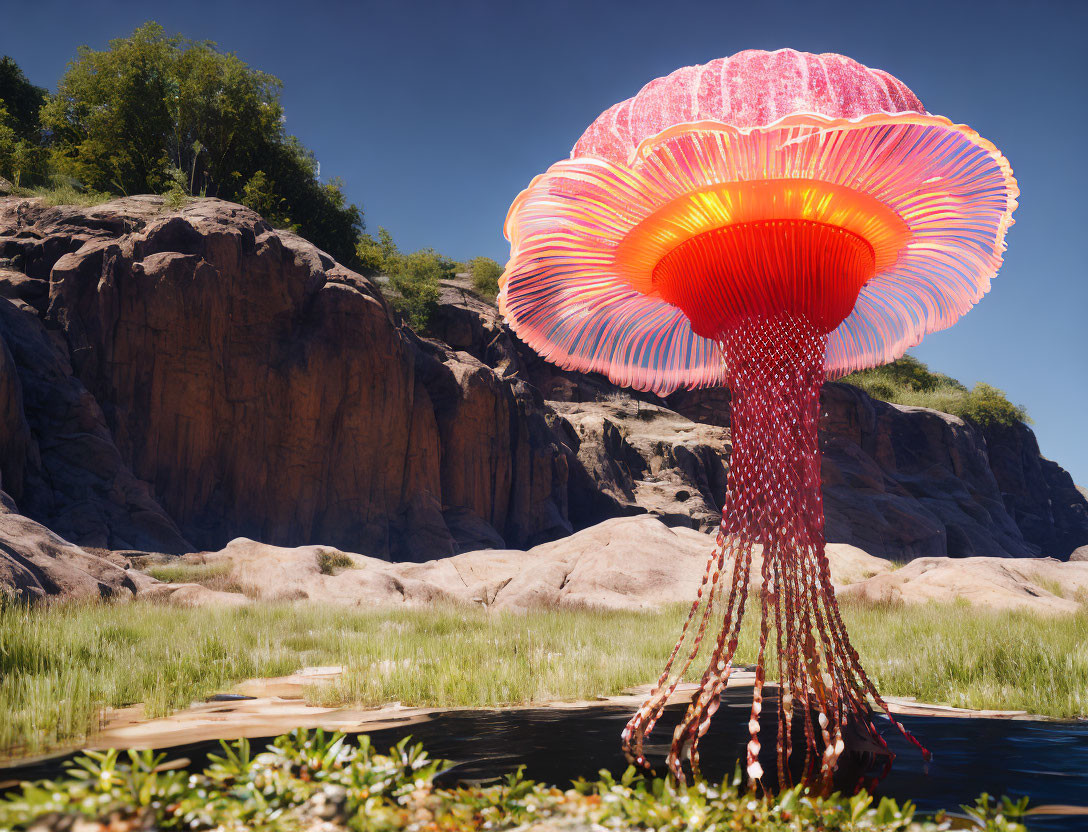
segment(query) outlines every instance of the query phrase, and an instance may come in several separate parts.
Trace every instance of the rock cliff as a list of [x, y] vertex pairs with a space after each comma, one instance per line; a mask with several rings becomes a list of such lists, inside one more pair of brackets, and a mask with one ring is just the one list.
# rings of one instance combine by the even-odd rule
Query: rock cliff
[[[601, 378], [559, 371], [519, 344], [489, 305], [457, 281], [445, 286], [430, 338], [421, 338], [395, 319], [373, 281], [350, 271], [298, 236], [274, 229], [249, 209], [209, 198], [169, 211], [157, 197], [132, 197], [92, 208], [50, 208], [32, 200], [0, 199], [0, 484], [24, 515], [82, 546], [177, 553], [222, 547], [238, 536], [280, 546], [323, 544], [381, 559], [421, 561], [484, 548], [529, 548], [613, 517], [650, 512], [672, 526], [713, 529], [724, 496], [729, 450], [727, 391], [717, 390], [632, 398]], [[1088, 540], [1088, 504], [1061, 467], [1042, 458], [1027, 426], [984, 432], [942, 413], [887, 405], [845, 385], [827, 385], [824, 395], [824, 474], [828, 537], [888, 557], [1045, 554], [1064, 558]]]
[[566, 518], [566, 458], [546, 427], [542, 402], [467, 354], [421, 340], [395, 324], [374, 284], [342, 267], [300, 237], [273, 229], [251, 210], [216, 200], [202, 200], [171, 213], [156, 198], [136, 197], [89, 209], [46, 208], [32, 201], [0, 201], [0, 257], [5, 258], [0, 309], [0, 385], [12, 390], [0, 414], [3, 485], [22, 510], [80, 545], [176, 552], [218, 547], [240, 534], [276, 544], [319, 541], [386, 558], [413, 559], [503, 543], [526, 546], [571, 531]]

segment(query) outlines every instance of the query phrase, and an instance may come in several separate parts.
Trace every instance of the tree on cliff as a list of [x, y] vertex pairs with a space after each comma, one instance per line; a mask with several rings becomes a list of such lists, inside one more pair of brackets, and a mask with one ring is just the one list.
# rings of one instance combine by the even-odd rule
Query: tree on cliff
[[116, 39], [102, 52], [82, 46], [41, 113], [42, 126], [50, 133], [52, 167], [92, 189], [122, 193], [158, 193], [185, 180], [190, 192], [246, 203], [278, 225], [291, 227], [344, 263], [354, 263], [356, 239], [363, 226], [362, 210], [347, 201], [338, 182], [321, 183], [313, 154], [285, 131], [280, 80], [250, 67], [235, 54], [220, 52], [214, 43], [167, 35], [161, 25], [151, 22], [139, 27], [130, 37]]
[[0, 175], [6, 176], [18, 184], [41, 174], [43, 166], [39, 116], [39, 111], [47, 97], [47, 91], [30, 83], [20, 67], [8, 55], [0, 58]]

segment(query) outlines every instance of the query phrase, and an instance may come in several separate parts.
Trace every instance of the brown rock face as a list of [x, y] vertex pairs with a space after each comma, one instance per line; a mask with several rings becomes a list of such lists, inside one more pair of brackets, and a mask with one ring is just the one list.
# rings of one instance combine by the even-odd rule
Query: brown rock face
[[[451, 553], [480, 542], [525, 544], [566, 533], [565, 457], [546, 429], [540, 407], [470, 356], [425, 343], [394, 325], [376, 287], [293, 234], [275, 231], [250, 210], [216, 200], [199, 200], [177, 212], [163, 212], [155, 199], [118, 200], [82, 214], [10, 199], [0, 204], [0, 250], [29, 277], [50, 280], [45, 322], [71, 358], [70, 383], [84, 387], [102, 407], [111, 443], [193, 545], [213, 549], [239, 534], [273, 543], [319, 541], [384, 557], [411, 559]], [[115, 535], [95, 544], [182, 552], [190, 545], [127, 539], [119, 546]], [[65, 532], [81, 540], [87, 531], [76, 524]], [[11, 280], [10, 292], [27, 292], [24, 282]], [[6, 467], [18, 470], [17, 452]]]
[[[845, 384], [825, 383], [821, 398], [822, 476], [827, 540], [854, 544], [877, 556], [903, 560], [927, 556], [1068, 556], [1074, 542], [1088, 540], [1088, 502], [1073, 486], [1066, 472], [1040, 457], [1029, 428], [1019, 425], [1009, 437], [983, 432], [955, 417], [923, 408], [902, 407], [871, 399], [865, 392]], [[700, 390], [673, 394], [668, 405], [695, 420], [728, 426], [728, 390]]]
[[1004, 503], [1026, 540], [1045, 554], [1057, 557], [1066, 557], [1088, 542], [1088, 501], [1067, 472], [1056, 463], [1041, 456], [1034, 433], [1024, 423], [1011, 426], [992, 426], [985, 430], [989, 462]]
[[875, 401], [856, 388], [840, 384], [827, 384], [822, 395], [824, 448], [823, 478], [828, 539], [848, 541], [876, 555], [903, 559], [929, 555], [974, 556], [1029, 556], [1041, 553], [1026, 539], [1005, 507], [990, 462], [987, 443], [979, 430], [953, 416], [921, 408], [903, 407]]
[[597, 518], [647, 512], [674, 526], [686, 526], [704, 531], [716, 531], [721, 521], [721, 508], [726, 494], [729, 446], [728, 431], [721, 427], [694, 422], [664, 407], [616, 396], [610, 400], [592, 403], [553, 402], [551, 406], [557, 416], [552, 427], [576, 456], [577, 468], [571, 479], [572, 500], [571, 519], [578, 525], [591, 525]]
[[67, 539], [83, 545], [121, 549], [137, 548], [181, 552], [192, 547], [146, 485], [135, 477], [115, 445], [105, 417], [94, 396], [72, 374], [64, 341], [47, 330], [31, 308], [0, 299], [0, 385], [8, 389], [0, 411], [9, 414], [0, 421], [0, 471], [5, 489], [16, 500], [21, 510]]

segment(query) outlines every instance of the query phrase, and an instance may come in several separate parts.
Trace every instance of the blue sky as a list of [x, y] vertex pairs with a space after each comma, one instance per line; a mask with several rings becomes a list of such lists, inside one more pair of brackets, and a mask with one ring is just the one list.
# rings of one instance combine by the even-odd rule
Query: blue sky
[[660, 74], [750, 48], [840, 52], [900, 77], [930, 110], [969, 124], [1006, 152], [1023, 190], [1004, 266], [989, 295], [951, 330], [929, 336], [913, 354], [966, 383], [988, 380], [1028, 407], [1044, 454], [1062, 463], [1080, 484], [1088, 485], [1088, 445], [1083, 436], [1088, 407], [1088, 172], [1084, 151], [1088, 129], [1088, 2], [992, 2], [988, 0], [821, 2], [634, 0], [623, 2], [473, 2], [201, 2], [71, 2], [1, 0], [0, 53], [12, 55], [36, 84], [53, 88], [79, 43], [99, 48], [151, 18], [191, 38], [206, 38], [283, 80], [288, 129], [317, 153], [324, 177], [341, 176], [350, 198], [363, 206], [370, 229], [386, 226], [405, 250], [429, 245], [458, 259], [486, 254], [502, 262], [509, 252], [500, 230], [510, 202], [535, 174], [566, 154], [583, 129], [603, 110]]

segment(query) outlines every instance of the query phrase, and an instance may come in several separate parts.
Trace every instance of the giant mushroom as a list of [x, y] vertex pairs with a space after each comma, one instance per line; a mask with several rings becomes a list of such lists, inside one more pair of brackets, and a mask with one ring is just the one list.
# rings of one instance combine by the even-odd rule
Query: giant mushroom
[[778, 679], [777, 775], [781, 785], [791, 782], [792, 731], [803, 730], [806, 750], [801, 777], [828, 785], [852, 720], [884, 745], [872, 722], [873, 705], [893, 717], [860, 663], [840, 615], [825, 556], [817, 428], [822, 381], [893, 360], [929, 333], [949, 327], [987, 292], [1000, 264], [1018, 193], [1010, 166], [995, 146], [964, 125], [930, 113], [900, 80], [844, 56], [783, 51], [746, 51], [653, 80], [634, 96], [606, 110], [577, 141], [569, 158], [553, 165], [514, 199], [504, 227], [512, 252], [500, 283], [499, 308], [518, 336], [547, 359], [566, 369], [601, 372], [618, 384], [665, 395], [679, 388], [729, 384], [732, 451], [721, 527], [701, 587], [658, 684], [622, 733], [629, 760], [648, 767], [643, 741], [700, 649], [716, 607], [723, 613], [707, 668], [674, 737], [667, 764], [679, 779], [685, 760], [698, 774], [698, 746], [729, 677], [750, 585], [753, 548], [761, 549], [759, 655], [749, 728], [747, 771], [753, 785], [762, 777], [759, 736], [767, 640], [774, 639]]

